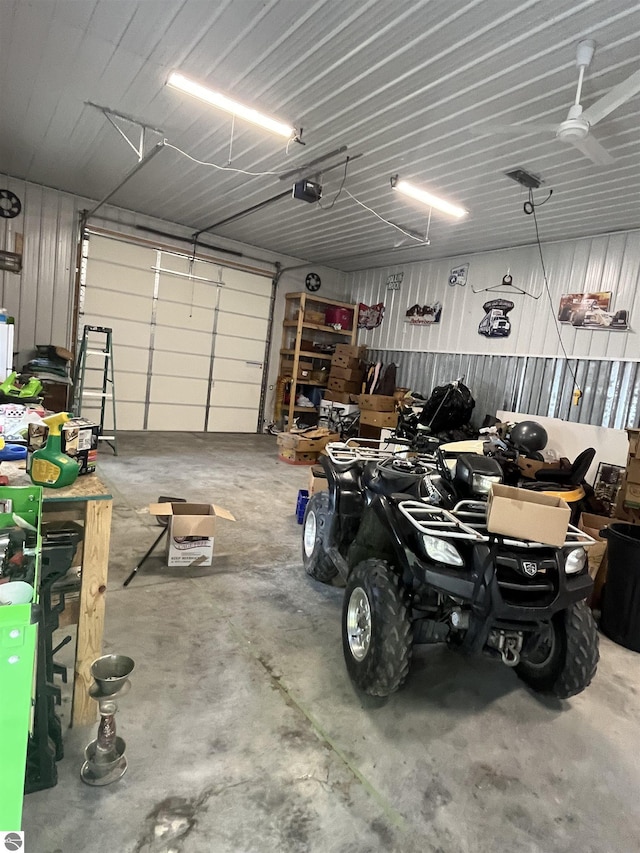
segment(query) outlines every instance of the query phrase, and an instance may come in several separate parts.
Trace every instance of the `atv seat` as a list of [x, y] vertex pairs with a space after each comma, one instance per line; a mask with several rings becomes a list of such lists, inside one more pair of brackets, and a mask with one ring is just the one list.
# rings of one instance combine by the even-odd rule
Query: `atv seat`
[[362, 476], [362, 485], [377, 494], [388, 496], [400, 493], [420, 499], [422, 497], [420, 486], [424, 474], [399, 473], [392, 470], [378, 467], [378, 461], [372, 461], [365, 464]]

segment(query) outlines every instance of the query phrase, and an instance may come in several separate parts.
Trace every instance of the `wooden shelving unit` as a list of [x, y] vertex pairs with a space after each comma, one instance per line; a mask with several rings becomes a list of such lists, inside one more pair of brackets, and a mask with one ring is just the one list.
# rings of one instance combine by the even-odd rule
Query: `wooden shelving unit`
[[[285, 298], [285, 318], [283, 323], [282, 347], [280, 351], [280, 387], [283, 395], [285, 387], [289, 386], [289, 404], [284, 404], [281, 396], [277, 402], [278, 409], [274, 414], [277, 421], [282, 414], [288, 415], [284, 429], [290, 429], [293, 424], [294, 414], [300, 412], [317, 413], [317, 408], [296, 406], [300, 386], [325, 387], [325, 383], [316, 379], [298, 379], [299, 365], [300, 361], [311, 361], [315, 369], [328, 366], [332, 355], [302, 348], [302, 342], [311, 340], [315, 343], [327, 345], [333, 343], [355, 344], [357, 332], [357, 305], [324, 298], [305, 292], [287, 294]], [[343, 308], [352, 311], [352, 323], [349, 329], [337, 329], [322, 322], [313, 322], [321, 312], [324, 318], [325, 310], [330, 307]]]

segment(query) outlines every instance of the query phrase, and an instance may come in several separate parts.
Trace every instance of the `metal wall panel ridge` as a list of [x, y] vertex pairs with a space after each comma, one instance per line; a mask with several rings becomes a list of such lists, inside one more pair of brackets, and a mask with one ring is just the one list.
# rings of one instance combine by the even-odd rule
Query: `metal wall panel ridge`
[[[573, 359], [567, 363], [564, 359], [526, 356], [423, 352], [411, 352], [396, 350], [369, 349], [369, 359], [398, 365], [397, 384], [428, 396], [435, 387], [459, 378], [469, 387], [476, 401], [474, 423], [479, 424], [486, 414], [492, 414], [501, 409], [619, 429], [640, 424], [640, 362]], [[583, 393], [579, 405], [573, 405], [574, 374]]]

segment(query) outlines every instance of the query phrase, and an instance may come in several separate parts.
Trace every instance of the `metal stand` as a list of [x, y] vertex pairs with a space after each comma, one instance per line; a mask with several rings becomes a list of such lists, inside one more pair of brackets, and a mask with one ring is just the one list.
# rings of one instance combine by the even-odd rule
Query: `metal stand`
[[105, 655], [92, 663], [91, 671], [95, 681], [89, 689], [89, 695], [97, 701], [101, 718], [96, 739], [90, 742], [85, 749], [85, 760], [80, 772], [82, 781], [91, 786], [104, 786], [120, 779], [127, 770], [127, 760], [125, 754], [126, 745], [124, 740], [116, 734], [115, 714], [118, 706], [116, 702], [129, 692], [131, 684], [128, 678], [134, 667], [134, 662], [129, 656], [117, 655]]
[[124, 587], [127, 587], [136, 575], [138, 571], [149, 557], [165, 535], [167, 533], [168, 527], [164, 527], [151, 546], [139, 562], [134, 568], [123, 584]]
[[[156, 519], [157, 523], [163, 527], [161, 531], [154, 542], [123, 583], [123, 587], [127, 587], [134, 578], [139, 570], [155, 549], [167, 532], [168, 528], [168, 518], [157, 516]], [[157, 503], [180, 503], [187, 502], [182, 498], [159, 496]]]

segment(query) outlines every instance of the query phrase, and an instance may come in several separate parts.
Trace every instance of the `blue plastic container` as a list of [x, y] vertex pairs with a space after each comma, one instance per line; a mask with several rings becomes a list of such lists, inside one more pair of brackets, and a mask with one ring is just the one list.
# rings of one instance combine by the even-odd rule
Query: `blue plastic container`
[[300, 490], [298, 493], [296, 509], [296, 515], [298, 524], [302, 524], [307, 504], [309, 500], [309, 494], [308, 490]]
[[25, 445], [7, 444], [0, 451], [0, 461], [18, 461], [26, 458], [27, 454], [27, 449]]

